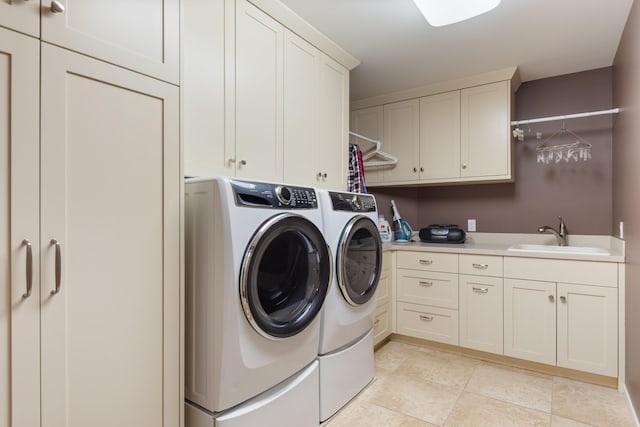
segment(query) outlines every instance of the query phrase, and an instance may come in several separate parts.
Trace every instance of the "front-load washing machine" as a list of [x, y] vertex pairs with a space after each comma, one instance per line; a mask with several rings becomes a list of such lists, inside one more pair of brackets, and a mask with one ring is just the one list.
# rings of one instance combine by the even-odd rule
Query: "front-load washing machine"
[[[257, 416], [265, 420], [265, 425], [294, 426], [311, 425], [318, 420], [318, 369], [316, 360], [320, 328], [320, 312], [330, 285], [332, 273], [332, 254], [321, 232], [322, 217], [315, 189], [221, 177], [210, 179], [190, 179], [185, 182], [185, 291], [186, 295], [185, 324], [185, 395], [191, 420], [209, 420], [209, 425], [224, 426], [247, 425]], [[280, 413], [278, 408], [295, 405], [297, 410]], [[270, 425], [264, 417], [274, 417]]]
[[376, 304], [375, 294], [381, 273], [382, 245], [377, 222], [378, 218], [375, 199], [372, 195], [318, 190], [323, 214], [324, 233], [335, 261], [335, 271], [327, 299], [323, 307], [319, 350], [320, 374], [320, 420], [324, 422], [361, 391], [374, 378], [373, 327]]

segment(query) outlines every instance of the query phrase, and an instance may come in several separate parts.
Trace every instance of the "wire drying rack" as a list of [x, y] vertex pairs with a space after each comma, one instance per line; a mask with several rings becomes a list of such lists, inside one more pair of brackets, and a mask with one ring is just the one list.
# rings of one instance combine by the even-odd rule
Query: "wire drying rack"
[[[536, 148], [537, 158], [537, 163], [546, 164], [575, 161], [575, 162], [591, 160], [591, 151], [592, 145], [581, 138], [573, 132], [567, 129], [563, 124], [562, 128], [546, 139]], [[552, 139], [566, 135], [575, 140], [573, 142], [554, 145], [549, 145]]]

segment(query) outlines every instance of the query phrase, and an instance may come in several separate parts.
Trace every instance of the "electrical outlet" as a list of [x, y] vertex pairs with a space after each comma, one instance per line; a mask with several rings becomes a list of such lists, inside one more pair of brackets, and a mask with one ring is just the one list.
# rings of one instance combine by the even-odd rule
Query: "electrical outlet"
[[468, 219], [467, 231], [471, 232], [475, 232], [476, 230], [476, 219]]

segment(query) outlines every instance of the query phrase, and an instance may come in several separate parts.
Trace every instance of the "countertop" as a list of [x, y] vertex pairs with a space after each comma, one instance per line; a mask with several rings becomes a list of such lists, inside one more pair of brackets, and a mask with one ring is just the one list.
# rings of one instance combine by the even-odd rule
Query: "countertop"
[[609, 251], [610, 255], [580, 254], [550, 253], [527, 251], [512, 251], [507, 249], [514, 244], [536, 244], [553, 245], [557, 244], [553, 236], [542, 234], [488, 233], [467, 233], [467, 238], [464, 244], [447, 244], [422, 242], [415, 233], [410, 242], [404, 243], [392, 242], [383, 244], [384, 250], [426, 251], [465, 254], [492, 255], [502, 256], [536, 258], [578, 260], [621, 263], [625, 262], [624, 241], [618, 238], [610, 236], [568, 235], [568, 246], [583, 246], [603, 248]]

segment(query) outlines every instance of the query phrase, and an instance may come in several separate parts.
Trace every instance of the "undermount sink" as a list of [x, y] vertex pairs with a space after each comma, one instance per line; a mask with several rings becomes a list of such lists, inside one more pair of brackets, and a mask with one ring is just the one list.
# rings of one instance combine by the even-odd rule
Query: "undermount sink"
[[593, 247], [565, 246], [546, 245], [536, 244], [514, 244], [507, 249], [510, 251], [517, 251], [536, 252], [566, 254], [591, 255], [610, 255], [610, 253], [607, 249]]

